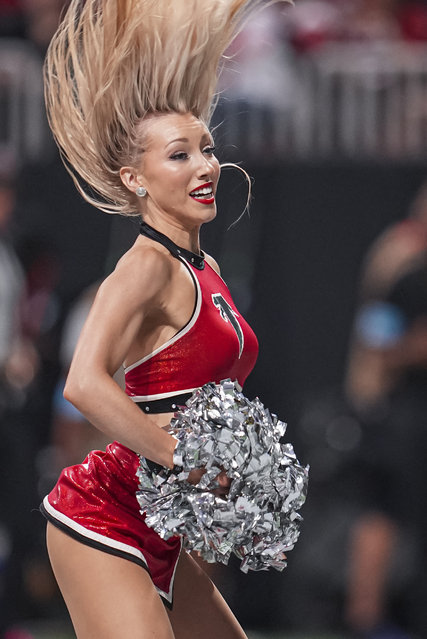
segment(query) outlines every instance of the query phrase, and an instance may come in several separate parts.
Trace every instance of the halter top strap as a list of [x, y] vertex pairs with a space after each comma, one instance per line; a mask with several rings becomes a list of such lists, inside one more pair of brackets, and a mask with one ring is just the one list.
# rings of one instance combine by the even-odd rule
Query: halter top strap
[[140, 225], [140, 234], [144, 235], [153, 240], [158, 242], [167, 248], [174, 257], [182, 257], [193, 266], [199, 270], [203, 270], [205, 265], [205, 259], [203, 254], [196, 254], [175, 244], [172, 240], [162, 233], [158, 231], [145, 222], [143, 220]]

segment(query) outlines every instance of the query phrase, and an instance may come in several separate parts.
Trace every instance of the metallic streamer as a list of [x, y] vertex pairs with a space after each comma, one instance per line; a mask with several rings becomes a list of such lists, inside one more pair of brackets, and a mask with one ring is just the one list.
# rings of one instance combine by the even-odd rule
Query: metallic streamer
[[[164, 539], [182, 534], [186, 549], [198, 551], [205, 561], [227, 563], [232, 553], [241, 559], [241, 571], [264, 570], [272, 567], [280, 571], [286, 566], [285, 554], [292, 550], [299, 536], [299, 526], [302, 519], [298, 512], [306, 498], [308, 479], [308, 468], [301, 465], [295, 455], [292, 445], [281, 443], [287, 425], [269, 412], [257, 398], [251, 402], [244, 396], [238, 383], [227, 379], [218, 384], [210, 383], [197, 390], [171, 421], [170, 433], [178, 440], [174, 455], [175, 471], [164, 468], [157, 472], [152, 472], [142, 456], [138, 470], [139, 486], [137, 498], [146, 522]], [[227, 495], [220, 496], [214, 492], [218, 487], [217, 476], [223, 469], [232, 481]], [[196, 487], [186, 481], [191, 470], [202, 467], [207, 470]]]

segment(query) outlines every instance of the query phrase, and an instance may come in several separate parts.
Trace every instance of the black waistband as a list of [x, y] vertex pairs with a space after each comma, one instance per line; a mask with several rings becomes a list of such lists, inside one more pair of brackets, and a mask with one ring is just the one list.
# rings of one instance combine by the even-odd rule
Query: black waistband
[[158, 414], [163, 413], [176, 412], [180, 407], [185, 405], [186, 401], [192, 396], [192, 392], [187, 393], [182, 393], [169, 397], [156, 400], [137, 402], [135, 402], [145, 414]]

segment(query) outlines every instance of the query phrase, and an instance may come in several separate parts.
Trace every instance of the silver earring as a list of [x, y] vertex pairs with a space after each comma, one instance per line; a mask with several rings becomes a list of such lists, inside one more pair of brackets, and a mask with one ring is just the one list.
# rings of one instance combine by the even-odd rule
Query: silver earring
[[145, 197], [147, 193], [147, 190], [142, 186], [138, 186], [135, 192], [138, 197]]

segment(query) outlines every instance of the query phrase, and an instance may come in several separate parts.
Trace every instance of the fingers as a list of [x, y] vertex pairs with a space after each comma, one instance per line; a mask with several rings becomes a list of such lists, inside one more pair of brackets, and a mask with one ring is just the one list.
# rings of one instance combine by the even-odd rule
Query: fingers
[[225, 471], [221, 471], [217, 477], [216, 480], [220, 486], [225, 488], [229, 488], [232, 480], [227, 476]]
[[232, 480], [227, 476], [225, 471], [221, 471], [217, 476], [215, 480], [218, 486], [212, 491], [214, 495], [221, 497], [227, 496]]
[[[227, 495], [232, 481], [227, 475], [225, 471], [221, 471], [217, 476], [215, 480], [216, 487], [211, 491], [215, 496], [223, 497]], [[193, 485], [197, 485], [206, 471], [204, 467], [191, 470], [186, 481]]]
[[188, 476], [187, 481], [189, 483], [193, 485], [197, 485], [202, 477], [206, 472], [206, 468], [198, 468], [191, 470]]

